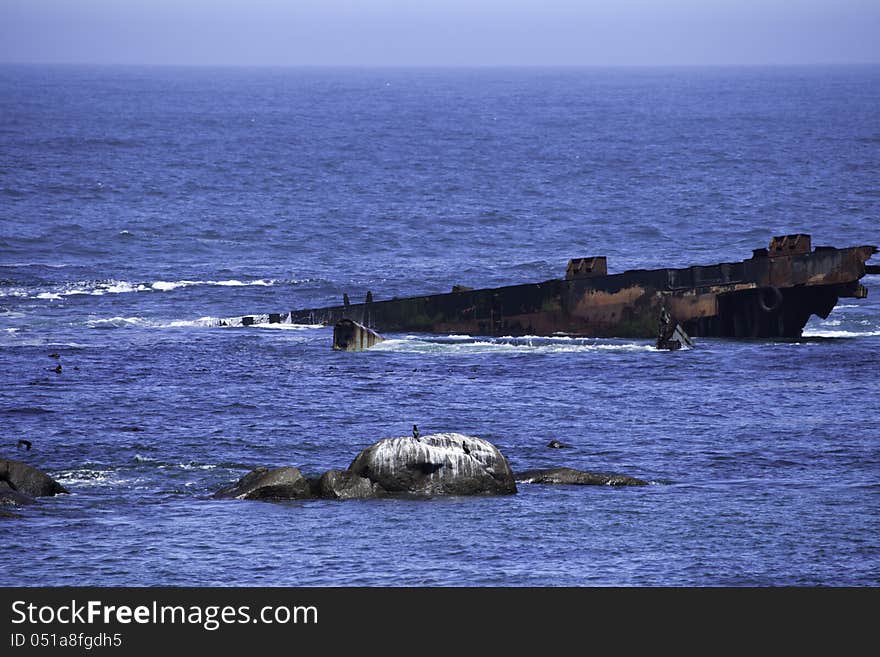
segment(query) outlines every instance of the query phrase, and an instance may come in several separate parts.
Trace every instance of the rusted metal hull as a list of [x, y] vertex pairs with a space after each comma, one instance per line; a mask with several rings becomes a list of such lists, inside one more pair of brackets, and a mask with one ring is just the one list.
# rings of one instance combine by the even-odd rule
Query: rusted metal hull
[[878, 249], [872, 245], [845, 248], [821, 247], [811, 250], [809, 234], [773, 238], [769, 249], [757, 249], [751, 258], [739, 262], [675, 269], [635, 270], [606, 275], [604, 258], [573, 259], [565, 279], [487, 289], [463, 289], [455, 292], [388, 300], [371, 300], [367, 303], [292, 311], [281, 316], [285, 322], [332, 325], [345, 318], [382, 332], [413, 332], [502, 336], [569, 334], [574, 336], [656, 338], [658, 317], [665, 308], [690, 336], [715, 337], [799, 337], [810, 315], [827, 317], [840, 297], [863, 298], [868, 292], [858, 282], [866, 273], [866, 262]]
[[344, 319], [339, 321], [334, 325], [333, 346], [333, 350], [338, 351], [348, 351], [352, 352], [365, 350], [372, 347], [377, 344], [384, 341], [383, 337], [374, 331], [350, 319]]

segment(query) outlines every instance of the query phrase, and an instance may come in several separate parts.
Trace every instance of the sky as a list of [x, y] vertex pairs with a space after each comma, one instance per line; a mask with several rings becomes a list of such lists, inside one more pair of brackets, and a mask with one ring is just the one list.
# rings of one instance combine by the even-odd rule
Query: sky
[[524, 66], [773, 65], [880, 62], [880, 0], [103, 0], [0, 0], [0, 62], [26, 62], [176, 65], [365, 66]]

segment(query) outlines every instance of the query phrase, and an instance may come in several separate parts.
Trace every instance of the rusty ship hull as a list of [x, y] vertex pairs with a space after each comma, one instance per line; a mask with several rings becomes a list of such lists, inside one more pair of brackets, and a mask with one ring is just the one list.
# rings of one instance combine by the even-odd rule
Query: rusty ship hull
[[[812, 250], [810, 235], [799, 234], [773, 238], [769, 248], [756, 249], [751, 257], [743, 261], [677, 269], [632, 270], [608, 275], [605, 257], [581, 258], [570, 261], [565, 279], [482, 289], [457, 289], [453, 292], [375, 301], [370, 293], [365, 303], [299, 310], [264, 316], [259, 321], [331, 325], [348, 318], [380, 332], [403, 332], [497, 336], [549, 336], [561, 334], [584, 337], [656, 338], [658, 318], [665, 308], [690, 336], [748, 338], [798, 338], [811, 315], [826, 318], [841, 297], [864, 298], [868, 290], [858, 282], [867, 273], [880, 273], [880, 267], [865, 264], [878, 249], [874, 245], [839, 248], [819, 246]], [[242, 324], [253, 324], [258, 318], [244, 317]]]

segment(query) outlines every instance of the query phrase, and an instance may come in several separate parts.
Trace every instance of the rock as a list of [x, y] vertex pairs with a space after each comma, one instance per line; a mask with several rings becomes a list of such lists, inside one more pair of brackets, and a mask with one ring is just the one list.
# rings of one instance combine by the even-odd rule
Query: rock
[[215, 494], [214, 498], [230, 498], [254, 500], [289, 499], [302, 499], [315, 497], [309, 480], [295, 467], [282, 467], [271, 469], [264, 467], [257, 467], [237, 481], [234, 485], [222, 489]]
[[15, 490], [5, 481], [0, 481], [0, 505], [11, 506], [19, 506], [33, 504], [37, 501], [30, 496]]
[[649, 485], [646, 481], [624, 475], [596, 473], [567, 468], [559, 468], [531, 470], [516, 474], [515, 480], [519, 483], [552, 484], [585, 485], [630, 486], [638, 486]]
[[329, 470], [322, 475], [318, 483], [319, 494], [322, 498], [343, 500], [350, 499], [361, 499], [378, 497], [385, 492], [379, 485], [372, 482], [368, 479], [348, 471], [336, 470]]
[[559, 449], [570, 448], [570, 446], [561, 442], [557, 440], [551, 440], [547, 445], [548, 448]]
[[6, 481], [12, 490], [32, 497], [51, 496], [61, 493], [69, 493], [66, 489], [46, 474], [22, 462], [0, 458], [0, 481]]
[[0, 518], [19, 518], [23, 517], [18, 514], [7, 511], [0, 509]]
[[494, 445], [482, 439], [455, 433], [441, 433], [422, 436], [417, 440], [411, 437], [383, 439], [364, 450], [356, 457], [349, 468], [352, 473], [367, 478], [387, 491], [431, 495], [516, 494], [516, 484], [506, 459]]

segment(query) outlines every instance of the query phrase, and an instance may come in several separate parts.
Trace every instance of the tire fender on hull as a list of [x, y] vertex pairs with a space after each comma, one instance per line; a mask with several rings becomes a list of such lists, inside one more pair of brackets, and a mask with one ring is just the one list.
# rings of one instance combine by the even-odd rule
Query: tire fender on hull
[[773, 286], [761, 288], [758, 295], [758, 304], [761, 310], [766, 313], [770, 313], [779, 309], [783, 302], [783, 295], [779, 288]]

